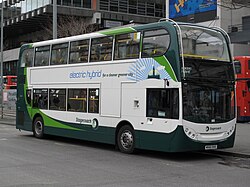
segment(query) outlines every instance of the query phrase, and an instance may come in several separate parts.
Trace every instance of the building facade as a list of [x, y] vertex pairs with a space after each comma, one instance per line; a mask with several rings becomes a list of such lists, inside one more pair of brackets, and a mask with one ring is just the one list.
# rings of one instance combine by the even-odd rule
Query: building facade
[[[97, 24], [99, 29], [101, 29], [124, 25], [131, 22], [140, 23], [148, 23], [157, 21], [165, 15], [165, 0], [57, 0], [58, 21], [61, 17], [73, 16], [77, 19], [83, 19], [90, 24]], [[4, 9], [5, 14], [11, 15], [4, 17], [4, 70], [4, 75], [16, 74], [15, 70], [13, 70], [16, 66], [18, 55], [18, 50], [23, 43], [28, 43], [40, 41], [47, 39], [51, 39], [52, 35], [45, 37], [47, 30], [44, 28], [51, 23], [53, 12], [53, 0], [6, 0], [4, 5], [10, 7]], [[18, 11], [10, 13], [10, 8]]]

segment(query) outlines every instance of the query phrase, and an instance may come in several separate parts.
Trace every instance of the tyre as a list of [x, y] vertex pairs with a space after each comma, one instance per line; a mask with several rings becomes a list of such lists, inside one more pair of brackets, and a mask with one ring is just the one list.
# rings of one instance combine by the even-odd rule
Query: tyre
[[121, 152], [129, 154], [134, 152], [135, 142], [135, 140], [134, 131], [132, 127], [128, 125], [123, 125], [119, 130], [117, 136], [117, 143], [118, 147]]
[[44, 136], [44, 126], [43, 119], [41, 117], [37, 117], [34, 121], [33, 126], [33, 135], [37, 138], [43, 138]]

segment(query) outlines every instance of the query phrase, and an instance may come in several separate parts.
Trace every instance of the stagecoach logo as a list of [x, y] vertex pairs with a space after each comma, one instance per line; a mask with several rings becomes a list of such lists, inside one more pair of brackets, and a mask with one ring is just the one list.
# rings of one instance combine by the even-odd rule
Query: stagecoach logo
[[221, 127], [212, 127], [206, 126], [206, 132], [210, 131], [214, 131], [221, 130]]
[[79, 123], [80, 123], [80, 125], [92, 126], [93, 129], [97, 129], [98, 127], [98, 121], [95, 117], [93, 120], [89, 119], [85, 119], [76, 117], [76, 122]]

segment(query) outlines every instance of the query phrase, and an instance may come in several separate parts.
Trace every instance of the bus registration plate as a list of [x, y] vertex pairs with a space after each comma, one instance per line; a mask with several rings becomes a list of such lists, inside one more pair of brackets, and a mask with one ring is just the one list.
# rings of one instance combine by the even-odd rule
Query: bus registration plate
[[217, 145], [206, 145], [205, 148], [205, 150], [212, 150], [217, 149]]

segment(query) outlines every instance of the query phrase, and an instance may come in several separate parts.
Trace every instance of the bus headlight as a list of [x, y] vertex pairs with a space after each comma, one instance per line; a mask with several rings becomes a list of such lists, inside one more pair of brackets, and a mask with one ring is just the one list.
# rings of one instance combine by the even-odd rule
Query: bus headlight
[[231, 136], [233, 133], [235, 129], [235, 125], [234, 125], [226, 132], [227, 136]]
[[188, 127], [184, 127], [184, 131], [186, 135], [190, 138], [194, 140], [196, 140], [197, 136], [196, 132], [192, 129]]

